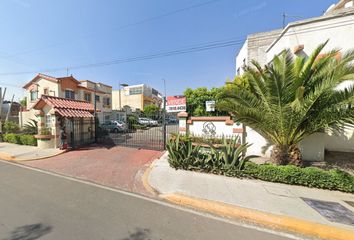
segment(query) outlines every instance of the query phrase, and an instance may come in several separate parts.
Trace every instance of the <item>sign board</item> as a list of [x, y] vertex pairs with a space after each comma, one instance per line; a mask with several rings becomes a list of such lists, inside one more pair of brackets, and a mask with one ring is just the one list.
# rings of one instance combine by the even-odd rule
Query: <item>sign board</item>
[[170, 96], [168, 97], [167, 98], [166, 107], [166, 111], [169, 112], [179, 112], [186, 111], [186, 97], [184, 96]]
[[215, 110], [215, 101], [206, 101], [206, 112], [214, 112]]

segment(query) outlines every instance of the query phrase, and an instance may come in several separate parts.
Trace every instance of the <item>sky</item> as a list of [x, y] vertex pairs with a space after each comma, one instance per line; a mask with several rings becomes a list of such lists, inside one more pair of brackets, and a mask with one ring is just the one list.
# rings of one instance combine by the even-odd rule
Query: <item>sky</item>
[[[221, 87], [227, 79], [235, 76], [235, 58], [245, 39], [248, 34], [282, 28], [282, 14], [306, 18], [319, 16], [332, 4], [338, 2], [334, 0], [182, 0], [40, 0], [0, 0], [0, 87], [7, 87], [7, 100], [15, 93], [15, 100], [22, 99], [24, 95], [23, 85], [29, 81], [39, 72], [56, 77], [63, 77], [71, 74], [78, 80], [89, 80], [105, 83], [117, 90], [121, 82], [130, 85], [144, 83], [164, 92], [163, 79], [165, 79], [167, 95], [181, 95], [186, 88], [209, 87]], [[230, 40], [238, 40], [235, 45], [203, 51], [139, 61], [135, 61], [103, 66], [78, 69], [69, 69], [73, 66], [93, 64], [169, 51], [194, 46], [199, 46], [212, 42]], [[287, 23], [298, 19], [288, 17]], [[45, 72], [49, 69], [58, 69], [58, 71]]]

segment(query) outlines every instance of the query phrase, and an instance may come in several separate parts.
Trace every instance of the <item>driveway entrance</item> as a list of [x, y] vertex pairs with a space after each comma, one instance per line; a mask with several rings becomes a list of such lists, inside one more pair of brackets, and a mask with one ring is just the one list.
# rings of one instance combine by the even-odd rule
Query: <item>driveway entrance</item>
[[81, 179], [116, 188], [151, 196], [152, 194], [145, 189], [142, 182], [142, 176], [153, 160], [161, 156], [163, 152], [151, 150], [130, 148], [118, 146], [111, 147], [95, 146], [91, 146], [86, 148], [68, 152], [58, 156], [42, 160], [24, 162], [24, 164], [34, 167]]
[[[160, 151], [164, 150], [164, 131], [163, 126], [158, 126], [144, 127], [140, 126], [140, 128], [129, 129], [125, 129], [121, 131], [110, 131], [109, 135], [109, 139], [112, 144], [119, 146], [138, 148], [148, 149]], [[178, 124], [172, 124], [166, 126], [166, 139], [168, 139], [171, 133], [178, 133]]]

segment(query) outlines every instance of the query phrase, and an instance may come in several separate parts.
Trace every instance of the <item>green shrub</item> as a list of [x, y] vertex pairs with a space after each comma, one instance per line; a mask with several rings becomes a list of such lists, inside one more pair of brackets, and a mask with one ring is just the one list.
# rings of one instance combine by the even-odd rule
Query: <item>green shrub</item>
[[354, 177], [347, 173], [343, 171], [337, 170], [332, 170], [328, 171], [313, 167], [302, 168], [291, 165], [283, 166], [279, 166], [267, 164], [259, 165], [251, 162], [247, 162], [244, 169], [242, 173], [244, 177], [250, 177], [266, 181], [290, 184], [295, 185], [300, 185], [310, 187], [333, 190], [338, 190], [346, 192], [354, 192]]
[[143, 129], [144, 130], [148, 128], [146, 125], [132, 124], [131, 127], [131, 129]]
[[3, 136], [3, 140], [6, 142], [22, 145], [38, 146], [37, 145], [37, 141], [33, 135], [22, 135], [18, 134], [11, 133], [7, 134], [4, 134]]
[[20, 135], [19, 134], [9, 133], [8, 134], [4, 134], [4, 139], [2, 139], [6, 142], [17, 144], [21, 144], [20, 137]]
[[32, 135], [20, 135], [20, 141], [22, 145], [37, 146], [37, 142], [36, 138]]
[[19, 125], [16, 123], [12, 121], [6, 121], [3, 126], [4, 131], [7, 133], [15, 133], [19, 131]]

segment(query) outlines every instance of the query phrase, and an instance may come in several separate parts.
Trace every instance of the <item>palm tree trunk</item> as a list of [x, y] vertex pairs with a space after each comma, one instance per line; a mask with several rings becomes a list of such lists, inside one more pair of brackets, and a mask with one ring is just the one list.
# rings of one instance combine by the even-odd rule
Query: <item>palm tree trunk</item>
[[279, 145], [275, 145], [273, 148], [271, 155], [271, 159], [274, 164], [279, 165], [286, 165], [290, 164], [298, 166], [302, 165], [302, 157], [300, 149], [295, 145], [290, 146]]
[[279, 165], [284, 165], [288, 164], [288, 148], [287, 146], [279, 145], [275, 145], [271, 153], [271, 159], [274, 164]]
[[289, 161], [289, 163], [293, 165], [300, 166], [301, 166], [303, 162], [302, 159], [302, 155], [300, 150], [298, 146], [294, 145], [290, 147], [288, 152], [289, 156], [288, 155]]

